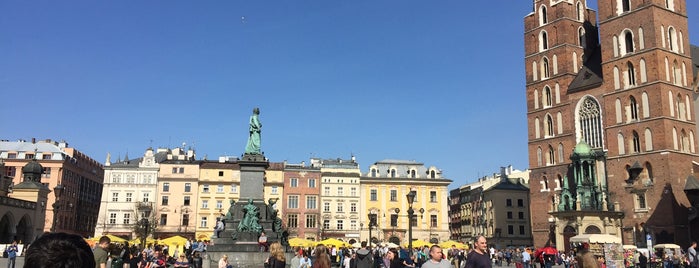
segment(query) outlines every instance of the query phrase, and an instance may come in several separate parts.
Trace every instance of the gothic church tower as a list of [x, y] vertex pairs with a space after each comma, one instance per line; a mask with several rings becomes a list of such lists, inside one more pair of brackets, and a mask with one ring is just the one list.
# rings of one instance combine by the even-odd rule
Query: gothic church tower
[[[531, 179], [530, 185], [534, 246], [542, 246], [548, 241], [555, 242], [560, 250], [568, 247], [568, 238], [574, 235], [600, 232], [622, 237], [624, 244], [645, 243], [645, 234], [651, 234], [655, 243], [688, 243], [687, 199], [681, 189], [692, 172], [692, 162], [697, 160], [690, 86], [692, 76], [685, 0], [598, 0], [599, 25], [594, 11], [587, 8], [586, 0], [534, 0], [534, 12], [525, 17], [525, 57]], [[576, 191], [576, 180], [580, 180], [571, 157], [577, 144], [587, 145], [593, 158], [592, 167], [595, 185], [584, 186], [599, 198], [600, 211], [590, 211], [570, 200], [563, 204], [561, 197], [575, 199], [578, 190], [584, 195], [583, 187]]]

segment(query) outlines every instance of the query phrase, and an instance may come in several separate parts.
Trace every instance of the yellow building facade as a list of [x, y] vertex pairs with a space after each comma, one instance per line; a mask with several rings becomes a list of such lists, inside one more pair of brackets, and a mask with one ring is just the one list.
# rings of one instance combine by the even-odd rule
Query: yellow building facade
[[[196, 227], [196, 238], [199, 240], [208, 240], [213, 234], [213, 229], [216, 223], [217, 218], [224, 217], [231, 205], [231, 201], [238, 202], [240, 194], [240, 166], [236, 163], [229, 161], [222, 160], [217, 162], [203, 162], [201, 165], [199, 181], [199, 198], [197, 208], [197, 215], [199, 224]], [[229, 225], [225, 228], [231, 228]]]
[[449, 236], [448, 199], [448, 185], [453, 181], [441, 177], [441, 171], [434, 167], [425, 167], [424, 164], [413, 161], [397, 160], [382, 160], [370, 166], [368, 172], [362, 175], [360, 182], [361, 188], [362, 228], [361, 236], [363, 241], [369, 237], [369, 226], [371, 221], [371, 235], [372, 241], [386, 241], [404, 245], [408, 244], [409, 221], [408, 212], [410, 206], [406, 197], [411, 191], [415, 191], [416, 195], [412, 206], [414, 213], [412, 224], [412, 240], [418, 239], [435, 243], [447, 240]]

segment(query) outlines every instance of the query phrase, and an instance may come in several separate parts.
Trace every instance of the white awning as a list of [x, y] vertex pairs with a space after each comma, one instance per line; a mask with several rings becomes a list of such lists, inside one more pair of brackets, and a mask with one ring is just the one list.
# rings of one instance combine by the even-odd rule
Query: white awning
[[621, 242], [621, 238], [616, 236], [605, 234], [584, 234], [580, 235], [574, 236], [570, 238], [570, 242], [576, 243], [615, 243], [620, 244]]

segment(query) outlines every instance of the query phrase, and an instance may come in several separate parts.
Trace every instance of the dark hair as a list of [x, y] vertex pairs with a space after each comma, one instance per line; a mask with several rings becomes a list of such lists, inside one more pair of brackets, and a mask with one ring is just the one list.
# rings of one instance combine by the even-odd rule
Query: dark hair
[[26, 252], [24, 263], [24, 267], [43, 268], [67, 268], [78, 267], [91, 268], [95, 267], [95, 263], [94, 256], [90, 247], [82, 237], [76, 235], [63, 233], [48, 233], [43, 235], [30, 245]]
[[106, 243], [111, 243], [111, 239], [107, 236], [102, 236], [99, 240], [98, 244], [99, 242], [99, 244]]

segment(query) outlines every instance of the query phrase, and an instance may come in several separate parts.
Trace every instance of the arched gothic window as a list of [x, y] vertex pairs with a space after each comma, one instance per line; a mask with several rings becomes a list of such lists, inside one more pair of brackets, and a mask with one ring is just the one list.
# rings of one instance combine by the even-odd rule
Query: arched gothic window
[[631, 7], [630, 0], [621, 0], [622, 2], [622, 12], [625, 12], [630, 11], [630, 5]]
[[634, 51], [633, 36], [631, 32], [630, 31], [626, 31], [624, 35], [625, 47], [625, 53], [631, 53]]
[[632, 63], [631, 62], [627, 62], [627, 78], [628, 78], [627, 83], [628, 87], [637, 85], [636, 84], [635, 73], [635, 69]]
[[632, 96], [631, 95], [629, 99], [630, 113], [630, 119], [633, 120], [638, 120], [638, 105], [634, 97]]
[[640, 139], [638, 133], [635, 131], [633, 131], [632, 136], [633, 134], [632, 141], [632, 149], [634, 153], [640, 153]]
[[585, 140], [592, 148], [602, 148], [603, 146], [601, 109], [597, 101], [591, 97], [585, 97], [580, 103], [576, 114], [577, 120], [577, 132], [581, 135], [580, 139]]
[[543, 4], [540, 8], [540, 14], [539, 12], [540, 18], [540, 25], [542, 25], [548, 23], [547, 16], [547, 11], [546, 6], [543, 6]]

